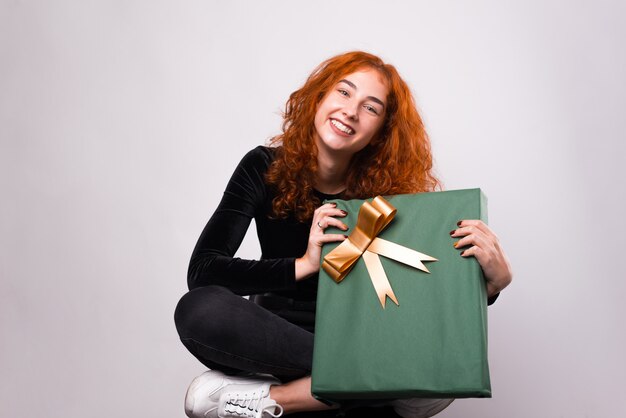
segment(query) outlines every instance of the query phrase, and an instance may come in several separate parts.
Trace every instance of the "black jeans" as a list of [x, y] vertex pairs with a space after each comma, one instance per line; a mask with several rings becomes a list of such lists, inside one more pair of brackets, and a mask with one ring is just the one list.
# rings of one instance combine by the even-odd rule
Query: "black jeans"
[[182, 297], [175, 311], [175, 322], [180, 337], [186, 348], [208, 368], [220, 370], [227, 373], [246, 372], [271, 374], [283, 381], [293, 380], [310, 374], [312, 365], [313, 334], [254, 303], [239, 296], [221, 286], [208, 286], [194, 289]]
[[[306, 376], [311, 374], [314, 334], [286, 320], [274, 313], [219, 286], [207, 286], [192, 290], [183, 296], [179, 302], [175, 312], [175, 323], [181, 340], [187, 349], [206, 367], [230, 374], [241, 372], [268, 373], [285, 382]], [[349, 402], [339, 410], [296, 414], [291, 416], [314, 417], [333, 417], [339, 415], [359, 417], [375, 416], [380, 417], [398, 417], [391, 407], [367, 407], [361, 402], [355, 403]]]

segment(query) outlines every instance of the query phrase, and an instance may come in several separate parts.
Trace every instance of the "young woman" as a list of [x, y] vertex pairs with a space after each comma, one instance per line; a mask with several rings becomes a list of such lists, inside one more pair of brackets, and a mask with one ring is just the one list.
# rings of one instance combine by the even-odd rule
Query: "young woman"
[[[282, 134], [272, 139], [270, 147], [257, 147], [245, 156], [236, 169], [216, 210], [201, 235], [191, 258], [188, 277], [189, 292], [179, 302], [174, 317], [183, 344], [210, 370], [194, 380], [188, 390], [185, 405], [189, 417], [266, 417], [305, 411], [321, 411], [302, 416], [335, 416], [338, 407], [345, 413], [346, 405], [328, 405], [312, 398], [310, 388], [316, 291], [322, 244], [345, 240], [345, 235], [323, 233], [329, 225], [348, 230], [342, 219], [346, 214], [331, 204], [321, 204], [326, 199], [345, 199], [433, 191], [440, 185], [431, 172], [432, 160], [429, 141], [409, 89], [393, 67], [374, 55], [357, 51], [336, 56], [324, 62], [311, 74], [302, 88], [292, 93], [286, 105]], [[476, 257], [484, 272], [490, 304], [511, 281], [511, 269], [495, 235], [483, 222], [464, 219], [450, 235], [459, 240], [457, 248], [464, 248], [461, 257]], [[431, 416], [446, 407], [452, 400], [393, 401], [396, 412], [406, 417]], [[259, 260], [246, 260], [233, 257], [254, 217], [263, 256]], [[397, 416], [392, 410], [378, 416]], [[240, 295], [252, 295], [248, 301]]]

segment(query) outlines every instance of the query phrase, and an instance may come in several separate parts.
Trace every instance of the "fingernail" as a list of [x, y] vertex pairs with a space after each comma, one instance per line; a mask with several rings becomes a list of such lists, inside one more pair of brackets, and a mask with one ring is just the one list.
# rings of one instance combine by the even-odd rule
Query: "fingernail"
[[462, 221], [458, 221], [457, 224], [457, 226], [461, 226]]
[[344, 238], [347, 238], [345, 239], [349, 238], [348, 235], [344, 235]]
[[459, 254], [462, 256], [464, 256], [465, 252], [466, 251], [463, 251]]
[[456, 231], [457, 230], [452, 230], [452, 232], [451, 230], [449, 234], [452, 236]]
[[343, 229], [345, 230], [348, 230], [350, 228], [346, 225], [345, 224]]
[[457, 247], [459, 242], [458, 241], [454, 243], [453, 246], [456, 248]]
[[347, 215], [347, 211], [343, 210], [341, 210], [341, 211], [344, 216]]

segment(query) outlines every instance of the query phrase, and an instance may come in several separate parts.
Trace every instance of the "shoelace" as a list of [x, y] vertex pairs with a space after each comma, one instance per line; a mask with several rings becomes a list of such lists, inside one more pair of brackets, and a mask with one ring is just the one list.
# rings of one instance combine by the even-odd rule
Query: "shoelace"
[[[282, 416], [283, 410], [282, 406], [277, 404], [265, 406], [263, 409], [259, 409], [266, 395], [255, 391], [242, 394], [241, 395], [237, 393], [231, 395], [230, 399], [227, 400], [224, 409], [225, 412], [237, 416], [251, 418], [262, 418], [264, 412], [275, 418]], [[273, 407], [277, 413], [270, 412]]]

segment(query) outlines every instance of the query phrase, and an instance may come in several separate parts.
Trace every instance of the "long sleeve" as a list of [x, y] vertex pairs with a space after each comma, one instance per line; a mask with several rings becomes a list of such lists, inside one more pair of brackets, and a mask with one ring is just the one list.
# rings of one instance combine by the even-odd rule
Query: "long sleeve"
[[500, 292], [498, 292], [498, 293], [488, 298], [488, 305], [492, 305], [498, 298], [500, 294]]
[[192, 254], [188, 272], [188, 285], [190, 289], [208, 285], [219, 285], [224, 286], [241, 295], [292, 289], [295, 285], [295, 258], [287, 258], [248, 260], [234, 257], [246, 233], [252, 218], [266, 215], [267, 187], [264, 180], [264, 175], [271, 161], [271, 153], [262, 147], [257, 147], [244, 156], [230, 179], [221, 201], [215, 212], [208, 222], [201, 235]]

